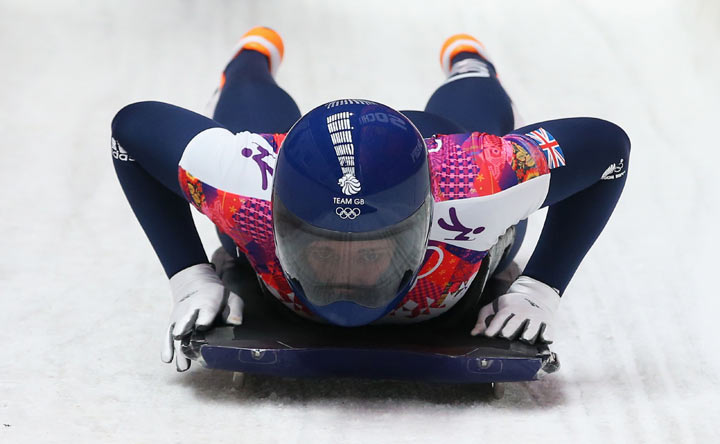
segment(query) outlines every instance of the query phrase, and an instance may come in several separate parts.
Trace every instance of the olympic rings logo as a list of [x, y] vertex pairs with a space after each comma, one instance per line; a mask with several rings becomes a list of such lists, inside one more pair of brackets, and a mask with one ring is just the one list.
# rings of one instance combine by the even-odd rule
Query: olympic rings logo
[[352, 220], [358, 217], [361, 213], [360, 208], [351, 208], [337, 207], [335, 211], [338, 216], [342, 219], [348, 219]]

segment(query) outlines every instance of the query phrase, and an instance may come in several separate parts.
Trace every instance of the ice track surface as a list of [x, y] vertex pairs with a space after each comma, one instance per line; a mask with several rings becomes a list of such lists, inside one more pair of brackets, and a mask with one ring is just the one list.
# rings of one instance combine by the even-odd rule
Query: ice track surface
[[[0, 324], [3, 333], [0, 366], [0, 443], [326, 442], [336, 443], [619, 442], [706, 443], [719, 441], [718, 288], [717, 106], [720, 101], [720, 4], [712, 0], [498, 2], [338, 1], [122, 1], [0, 1], [0, 175], [2, 179], [0, 234]], [[627, 189], [609, 225], [584, 262], [563, 299], [555, 348], [563, 363], [561, 371], [540, 382], [509, 385], [504, 400], [495, 401], [466, 387], [348, 380], [302, 381], [249, 377], [244, 391], [233, 391], [230, 374], [195, 368], [182, 375], [159, 361], [162, 335], [170, 308], [169, 289], [162, 270], [122, 194], [111, 167], [109, 124], [115, 112], [132, 101], [155, 99], [202, 111], [239, 36], [257, 23], [274, 27], [285, 37], [286, 57], [277, 77], [305, 112], [321, 102], [342, 97], [370, 98], [398, 108], [420, 108], [442, 80], [437, 54], [444, 39], [455, 32], [470, 32], [486, 43], [503, 81], [527, 122], [570, 116], [598, 116], [624, 126], [634, 144]], [[218, 246], [209, 222], [198, 221], [208, 251]], [[536, 237], [541, 217], [532, 220], [532, 234]]]

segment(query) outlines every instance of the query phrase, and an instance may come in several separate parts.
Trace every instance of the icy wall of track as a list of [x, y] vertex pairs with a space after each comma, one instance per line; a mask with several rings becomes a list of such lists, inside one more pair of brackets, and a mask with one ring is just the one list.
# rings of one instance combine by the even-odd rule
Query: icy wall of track
[[[0, 203], [0, 323], [3, 343], [0, 364], [0, 443], [71, 442], [340, 442], [580, 442], [716, 442], [720, 436], [717, 425], [720, 361], [717, 354], [718, 294], [715, 275], [718, 269], [717, 110], [720, 97], [720, 4], [714, 1], [617, 1], [467, 2], [201, 1], [117, 2], [0, 0]], [[554, 349], [564, 363], [561, 372], [539, 382], [509, 386], [504, 400], [494, 402], [466, 387], [363, 381], [296, 381], [254, 377], [244, 391], [233, 391], [229, 375], [196, 368], [182, 375], [159, 360], [162, 335], [170, 308], [168, 284], [115, 179], [110, 160], [109, 125], [114, 113], [130, 101], [155, 99], [202, 111], [239, 36], [257, 23], [275, 27], [285, 38], [286, 56], [277, 78], [305, 111], [322, 102], [343, 97], [370, 98], [398, 108], [420, 108], [442, 80], [437, 54], [444, 39], [455, 32], [471, 32], [484, 42], [526, 122], [571, 116], [598, 116], [625, 127], [633, 142], [632, 163], [625, 193], [610, 224], [584, 262], [563, 299]], [[197, 219], [208, 251], [218, 246], [209, 222]], [[536, 236], [541, 218], [532, 219], [531, 232]]]

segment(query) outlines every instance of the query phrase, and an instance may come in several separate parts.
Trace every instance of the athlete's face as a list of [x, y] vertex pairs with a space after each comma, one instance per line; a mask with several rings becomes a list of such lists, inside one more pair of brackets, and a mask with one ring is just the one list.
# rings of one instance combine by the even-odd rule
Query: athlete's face
[[307, 261], [318, 281], [340, 292], [346, 291], [348, 287], [361, 288], [365, 287], [370, 289], [377, 284], [383, 274], [391, 264], [395, 246], [393, 241], [388, 239], [371, 240], [347, 242], [325, 240], [313, 241], [306, 249], [306, 255]]

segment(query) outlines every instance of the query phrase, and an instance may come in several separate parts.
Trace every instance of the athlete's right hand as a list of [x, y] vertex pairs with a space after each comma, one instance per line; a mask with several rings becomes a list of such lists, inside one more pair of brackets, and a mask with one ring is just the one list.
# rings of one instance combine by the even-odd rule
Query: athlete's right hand
[[186, 371], [190, 365], [190, 360], [181, 352], [181, 343], [183, 338], [195, 329], [208, 329], [213, 323], [218, 314], [226, 324], [237, 325], [242, 324], [243, 302], [239, 296], [225, 289], [220, 279], [210, 264], [197, 264], [180, 271], [170, 279], [170, 283], [174, 304], [170, 319], [170, 323], [165, 335], [161, 358], [164, 363], [171, 363], [175, 357], [177, 371]]

